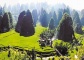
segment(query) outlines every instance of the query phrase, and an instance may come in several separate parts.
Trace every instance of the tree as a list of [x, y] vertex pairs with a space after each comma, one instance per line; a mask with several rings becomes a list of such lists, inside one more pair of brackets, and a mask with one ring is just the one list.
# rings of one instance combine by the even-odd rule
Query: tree
[[7, 32], [11, 29], [13, 28], [13, 21], [12, 14], [9, 12], [8, 12], [4, 13], [4, 14], [1, 21], [1, 31], [0, 29], [1, 33]]
[[81, 20], [81, 23], [84, 27], [84, 16], [82, 16], [80, 22]]
[[84, 8], [81, 12], [81, 19], [80, 20], [82, 25], [84, 26]]
[[70, 16], [70, 9], [68, 7], [63, 10], [63, 14], [66, 13], [68, 13]]
[[3, 9], [0, 5], [0, 15], [3, 15]]
[[48, 25], [47, 14], [47, 12], [46, 11], [42, 9], [41, 12], [40, 18], [40, 22], [43, 27], [47, 27]]
[[53, 13], [53, 18], [55, 23], [55, 27], [57, 27], [58, 23], [57, 25], [58, 20], [57, 22], [57, 17], [55, 11]]
[[53, 16], [53, 12], [51, 10], [48, 15], [48, 20], [50, 20]]
[[65, 12], [61, 20], [57, 29], [57, 38], [64, 41], [68, 42], [73, 41], [74, 33], [72, 25], [73, 25], [72, 18], [66, 13]]
[[55, 28], [55, 22], [53, 18], [51, 18], [49, 25], [49, 29], [52, 30]]
[[[57, 16], [55, 12], [56, 11], [52, 12], [49, 12], [48, 16], [48, 20], [49, 20], [52, 18], [54, 19], [55, 27], [57, 27], [58, 23]], [[51, 21], [47, 22], [49, 23]]]
[[24, 16], [26, 13], [25, 11], [22, 11], [19, 16], [18, 19], [15, 29], [15, 31], [19, 33], [20, 32], [22, 20]]
[[11, 29], [13, 28], [13, 21], [12, 14], [10, 12], [6, 12], [6, 14], [5, 12], [1, 20], [1, 28], [0, 26], [1, 30], [0, 28], [1, 33], [7, 32]]
[[26, 36], [30, 36], [34, 35], [35, 31], [33, 24], [33, 21], [32, 16], [30, 11], [28, 10], [26, 13], [26, 14], [23, 18], [21, 25], [20, 34], [21, 36], [25, 36], [26, 38]]
[[82, 33], [82, 26], [80, 20], [79, 15], [77, 11], [73, 10], [72, 13], [73, 26], [75, 32], [80, 33]]
[[13, 18], [11, 13], [9, 12], [8, 12], [10, 20], [10, 26], [9, 24], [11, 30], [13, 27]]
[[1, 26], [2, 20], [2, 16], [0, 16], [0, 34], [1, 32]]
[[1, 24], [1, 32], [3, 33], [4, 32], [8, 32], [10, 29], [9, 25], [10, 27], [10, 19], [8, 13], [5, 13], [3, 16]]
[[58, 25], [62, 17], [63, 11], [64, 10], [60, 9], [58, 11], [57, 18], [58, 22], [57, 25]]
[[35, 29], [34, 29], [32, 16], [30, 11], [29, 10], [26, 12], [24, 11], [20, 13], [19, 18], [18, 16], [18, 21], [16, 27], [16, 32], [20, 33], [20, 36], [25, 36], [25, 37], [33, 35], [35, 33]]
[[38, 19], [38, 17], [37, 10], [36, 9], [32, 11], [32, 16], [34, 21], [34, 25], [35, 27]]

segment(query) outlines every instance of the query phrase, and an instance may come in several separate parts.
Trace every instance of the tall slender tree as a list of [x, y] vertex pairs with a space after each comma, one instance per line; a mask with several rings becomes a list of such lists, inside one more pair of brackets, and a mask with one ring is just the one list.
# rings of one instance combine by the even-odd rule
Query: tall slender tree
[[57, 25], [58, 20], [57, 22], [57, 16], [55, 12], [55, 10], [53, 13], [53, 17], [55, 25], [56, 28], [58, 24]]
[[59, 9], [58, 12], [57, 17], [58, 23], [58, 25], [62, 17], [63, 13], [63, 9]]
[[1, 28], [2, 18], [4, 17], [0, 16], [0, 34], [1, 32]]
[[26, 13], [25, 11], [22, 11], [19, 16], [18, 19], [15, 29], [15, 31], [19, 33], [21, 28], [21, 24], [24, 16]]
[[10, 20], [9, 23], [10, 21], [10, 29], [14, 28], [13, 27], [13, 18], [11, 13], [9, 12], [8, 12]]
[[0, 5], [0, 15], [3, 15], [3, 9]]
[[84, 26], [84, 8], [81, 12], [81, 19], [80, 20], [82, 25]]
[[55, 28], [55, 22], [53, 18], [52, 17], [49, 23], [49, 29], [52, 30]]
[[63, 14], [66, 13], [68, 13], [70, 16], [70, 9], [68, 7], [63, 10]]
[[4, 32], [8, 32], [10, 29], [9, 25], [10, 27], [10, 19], [8, 13], [5, 13], [3, 16], [1, 24], [1, 31]]
[[40, 22], [43, 27], [48, 27], [48, 23], [47, 16], [47, 12], [46, 11], [42, 9], [41, 12], [40, 18]]
[[77, 11], [73, 10], [72, 13], [73, 26], [75, 32], [80, 33], [82, 33], [82, 26], [80, 20], [79, 15]]
[[38, 17], [37, 10], [36, 9], [32, 11], [32, 16], [34, 21], [34, 25], [35, 27], [38, 19]]

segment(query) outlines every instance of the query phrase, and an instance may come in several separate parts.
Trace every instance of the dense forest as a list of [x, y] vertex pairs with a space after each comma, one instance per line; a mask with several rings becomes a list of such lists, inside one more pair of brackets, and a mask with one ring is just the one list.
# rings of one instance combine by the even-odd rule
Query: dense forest
[[19, 3], [13, 6], [8, 5], [10, 6], [4, 5], [5, 6], [0, 6], [0, 60], [84, 60], [84, 20], [84, 9], [80, 11], [70, 8], [72, 7], [67, 6], [64, 4], [57, 4], [53, 6], [51, 6], [46, 3], [29, 4], [19, 4]]

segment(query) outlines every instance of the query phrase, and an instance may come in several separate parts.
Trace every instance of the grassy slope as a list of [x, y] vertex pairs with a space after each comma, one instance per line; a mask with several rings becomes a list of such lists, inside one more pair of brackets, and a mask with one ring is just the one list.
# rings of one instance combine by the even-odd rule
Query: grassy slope
[[[4, 45], [4, 46], [7, 46], [10, 45], [10, 46], [18, 46], [23, 48], [28, 49], [30, 50], [35, 47], [35, 49], [40, 51], [49, 51], [52, 50], [50, 47], [46, 47], [43, 49], [40, 48], [39, 43], [37, 42], [39, 40], [39, 35], [40, 33], [47, 28], [44, 28], [38, 25], [37, 27], [35, 28], [35, 31], [36, 31], [35, 35], [28, 37], [19, 36], [19, 34], [15, 32], [14, 30], [11, 30], [10, 32], [4, 33], [3, 34], [0, 34], [0, 46]], [[83, 53], [84, 54], [84, 35], [83, 34], [81, 35], [81, 34], [77, 34], [77, 33], [75, 33], [75, 36], [78, 40], [82, 40], [82, 44], [83, 44], [83, 46], [78, 46], [78, 52], [75, 51], [75, 50], [73, 50], [73, 53], [71, 53], [71, 51], [69, 51], [70, 56], [69, 56], [71, 58], [71, 60], [74, 60], [75, 59], [74, 56], [75, 54], [77, 54], [77, 56], [79, 57], [78, 59], [79, 60]], [[7, 52], [0, 52], [0, 58], [5, 59], [1, 57], [4, 55], [4, 57], [8, 58], [6, 56], [7, 56]], [[58, 57], [55, 57], [56, 59], [58, 59]], [[11, 35], [12, 33], [13, 35]], [[8, 35], [10, 35], [9, 37]], [[84, 30], [84, 28], [83, 29]], [[14, 33], [14, 34], [13, 33]], [[82, 36], [82, 37], [81, 37]], [[80, 37], [81, 37], [81, 38]], [[48, 49], [48, 50], [47, 50]], [[49, 49], [50, 49], [50, 50]], [[6, 56], [5, 55], [6, 55]], [[60, 57], [59, 58], [60, 58]]]
[[[37, 25], [37, 27], [35, 27], [35, 31], [36, 33], [33, 36], [30, 36], [30, 37], [24, 37], [19, 35], [19, 33], [17, 33], [14, 30], [11, 30], [11, 31], [7, 32], [6, 33], [0, 34], [0, 47], [2, 47], [2, 46], [9, 46], [9, 45], [14, 47], [14, 46], [17, 46], [23, 48], [23, 49], [32, 50], [32, 48], [34, 48], [35, 47], [35, 50], [40, 51], [40, 52], [49, 52], [49, 51], [52, 51], [53, 49], [49, 47], [45, 47], [43, 50], [39, 45], [38, 39], [39, 40], [39, 36], [42, 33], [42, 31], [44, 31], [46, 28], [43, 27], [39, 25]], [[23, 54], [20, 54], [20, 52], [14, 51], [12, 50], [12, 53], [11, 53], [12, 54], [10, 58], [8, 58], [8, 51], [2, 51], [0, 52], [0, 60], [14, 60], [15, 59], [15, 56], [17, 57], [16, 60], [20, 59], [21, 58], [23, 57]], [[19, 56], [22, 55], [22, 57]], [[19, 54], [20, 54], [20, 55]]]
[[[5, 46], [9, 46], [7, 45], [14, 46], [18, 46], [23, 48], [26, 49], [30, 50], [35, 47], [35, 49], [41, 51], [45, 51], [46, 48], [47, 49], [53, 50], [49, 47], [45, 48], [45, 49], [41, 49], [38, 42], [39, 38], [39, 35], [42, 34], [40, 33], [46, 29], [47, 28], [42, 27], [39, 25], [38, 24], [36, 28], [35, 26], [35, 32], [36, 32], [33, 36], [27, 37], [20, 36], [18, 32], [17, 34], [14, 30], [12, 30], [6, 33], [0, 34], [0, 46], [4, 45]], [[13, 35], [13, 33], [14, 33], [14, 34]]]

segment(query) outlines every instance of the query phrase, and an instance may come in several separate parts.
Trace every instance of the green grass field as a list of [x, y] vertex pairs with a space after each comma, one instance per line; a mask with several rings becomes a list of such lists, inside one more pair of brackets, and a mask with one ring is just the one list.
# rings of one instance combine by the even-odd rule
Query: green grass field
[[[8, 32], [1, 34], [0, 35], [0, 47], [10, 46], [11, 47], [15, 47], [15, 46], [26, 50], [30, 50], [30, 51], [34, 48], [36, 51], [41, 52], [48, 52], [53, 51], [53, 48], [52, 48], [48, 46], [46, 46], [46, 47], [42, 49], [40, 46], [39, 41], [38, 43], [39, 37], [39, 36], [46, 28], [43, 27], [39, 25], [38, 24], [36, 28], [35, 26], [35, 34], [33, 36], [27, 37], [20, 36], [19, 33], [15, 32], [15, 30], [12, 30]], [[18, 57], [22, 58], [18, 55], [19, 54], [21, 53], [16, 51], [15, 49], [15, 51], [13, 50], [12, 49], [13, 54], [10, 58], [6, 57], [8, 56], [8, 50], [6, 51], [1, 51], [0, 54], [0, 60], [11, 60], [12, 59], [13, 60], [14, 57], [15, 59], [15, 56], [17, 56], [17, 59], [14, 60], [17, 60], [20, 58]], [[16, 54], [16, 52], [18, 53]], [[21, 55], [23, 55], [22, 53]], [[3, 55], [4, 55], [4, 56], [3, 57]], [[13, 56], [13, 55], [14, 55], [14, 56]]]
[[[55, 50], [52, 48], [47, 46], [42, 49], [39, 45], [38, 39], [39, 41], [39, 36], [46, 28], [43, 27], [39, 25], [38, 24], [36, 28], [35, 26], [35, 34], [33, 36], [27, 37], [20, 36], [19, 33], [17, 33], [13, 30], [10, 31], [2, 34], [0, 34], [0, 47], [5, 46], [9, 46], [13, 47], [17, 46], [23, 48], [21, 49], [30, 50], [31, 51], [34, 47], [36, 51], [43, 52], [49, 52]], [[79, 57], [78, 60], [80, 60], [80, 58], [84, 53], [84, 35], [83, 34], [79, 34], [75, 33], [76, 40], [77, 38], [80, 42], [81, 40], [83, 45], [81, 46], [77, 46], [78, 50], [78, 51], [75, 50], [75, 46], [73, 50], [70, 50], [69, 51], [69, 55], [71, 56], [68, 56], [72, 59], [70, 60], [75, 60], [74, 56], [75, 54]], [[14, 59], [12, 58], [16, 55], [17, 56], [20, 56], [18, 55], [19, 53], [16, 54], [16, 53], [17, 52], [12, 50], [14, 55], [13, 57], [13, 54], [11, 58], [9, 58], [7, 57], [8, 51], [6, 51], [0, 52], [0, 60], [9, 60]], [[60, 58], [61, 57], [55, 56], [55, 58], [56, 60]], [[59, 42], [60, 45], [60, 41], [56, 41], [53, 43], [58, 42]], [[17, 60], [19, 58], [15, 59]], [[3, 56], [4, 54], [4, 58]], [[52, 59], [51, 57], [50, 59]], [[83, 29], [84, 31], [84, 28]], [[73, 51], [73, 54], [72, 52]], [[23, 58], [23, 55], [22, 56]]]
[[[34, 48], [36, 48], [34, 49], [40, 51], [44, 51], [53, 50], [49, 47], [45, 47], [47, 48], [41, 49], [41, 47], [39, 45], [38, 39], [39, 41], [39, 35], [47, 28], [42, 27], [39, 25], [38, 24], [36, 28], [35, 26], [35, 34], [33, 36], [27, 37], [20, 36], [19, 33], [17, 33], [13, 30], [10, 31], [2, 34], [0, 34], [0, 46], [3, 46], [1, 45], [6, 46], [13, 46], [11, 47], [16, 46], [23, 48], [24, 49], [30, 50]], [[49, 50], [47, 50], [47, 49], [48, 49]]]
[[[28, 46], [33, 47], [35, 47], [36, 44], [36, 46], [39, 45], [37, 41], [38, 41], [39, 37], [39, 34], [44, 30], [42, 29], [46, 29], [45, 28], [38, 26], [37, 28], [36, 26], [36, 31], [35, 35], [28, 37], [24, 37], [19, 35], [19, 33], [17, 33], [13, 30], [10, 31], [6, 33], [0, 34], [0, 44], [4, 45], [5, 46], [9, 46], [7, 45], [13, 46], [17, 46], [22, 47], [26, 48], [24, 47], [30, 47]], [[40, 30], [37, 29], [38, 27], [39, 29]], [[13, 33], [14, 33], [14, 34], [13, 35]], [[12, 34], [12, 35], [11, 36], [11, 34]], [[9, 37], [9, 35], [10, 35], [10, 36]], [[39, 49], [39, 46], [38, 47]]]

